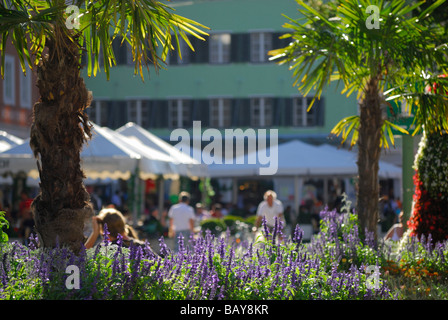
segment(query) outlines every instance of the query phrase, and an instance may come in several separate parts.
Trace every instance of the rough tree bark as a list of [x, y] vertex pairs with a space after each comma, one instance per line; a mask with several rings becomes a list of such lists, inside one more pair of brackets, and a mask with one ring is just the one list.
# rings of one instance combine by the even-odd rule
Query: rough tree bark
[[358, 158], [357, 162], [359, 174], [358, 178], [357, 209], [361, 231], [362, 234], [366, 230], [374, 233], [374, 238], [377, 239], [377, 227], [379, 216], [379, 183], [378, 176], [380, 155], [381, 149], [380, 145], [381, 139], [381, 130], [383, 123], [381, 104], [381, 100], [379, 95], [378, 80], [372, 77], [367, 84], [364, 98], [360, 106], [360, 123], [358, 137]]
[[84, 174], [81, 168], [80, 153], [83, 145], [91, 136], [87, 115], [82, 111], [90, 105], [91, 95], [87, 90], [81, 75], [81, 67], [79, 57], [79, 47], [76, 40], [76, 36], [61, 28], [56, 27], [54, 31], [55, 37], [46, 41], [48, 52], [42, 58], [37, 68], [37, 85], [40, 95], [40, 99], [33, 107], [33, 122], [30, 135], [30, 145], [38, 161], [38, 167], [40, 175], [40, 194], [33, 200], [32, 209], [40, 245], [44, 247], [67, 246], [78, 253], [84, 243], [84, 222], [86, 217], [94, 213], [89, 201], [89, 195], [83, 183]]

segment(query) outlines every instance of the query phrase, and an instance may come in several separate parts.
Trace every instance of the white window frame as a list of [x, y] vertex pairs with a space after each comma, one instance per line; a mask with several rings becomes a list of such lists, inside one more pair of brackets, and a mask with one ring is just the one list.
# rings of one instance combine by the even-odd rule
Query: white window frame
[[213, 64], [217, 64], [230, 63], [230, 59], [231, 33], [226, 32], [211, 34], [210, 38], [209, 55], [209, 62]]
[[20, 72], [19, 81], [20, 79], [20, 89], [19, 87], [20, 93], [20, 107], [23, 108], [31, 109], [32, 101], [32, 90], [31, 83], [32, 73], [29, 66], [27, 64], [26, 66], [26, 75], [22, 72]]
[[[217, 127], [222, 128], [231, 125], [231, 109], [232, 101], [230, 98], [226, 98], [221, 97], [221, 98], [209, 98], [210, 108], [210, 125], [213, 127]], [[214, 114], [216, 109], [218, 112], [218, 118], [215, 118]], [[227, 115], [226, 113], [227, 110]]]
[[272, 49], [272, 31], [251, 31], [250, 34], [250, 62], [268, 62], [267, 52]]
[[[142, 101], [138, 99], [133, 99], [135, 100], [128, 100], [127, 103], [127, 113], [128, 121], [133, 122], [140, 126], [141, 126], [142, 122]], [[135, 120], [134, 118], [131, 114], [133, 107], [135, 107]]]
[[[307, 112], [308, 107], [309, 105], [309, 101], [311, 98], [304, 96], [302, 97], [294, 97], [293, 100], [293, 124], [294, 126], [305, 127], [309, 127], [313, 126], [311, 117], [315, 117], [316, 115], [315, 113], [311, 114]], [[300, 117], [298, 116], [300, 113]]]
[[[169, 127], [174, 128], [182, 128], [184, 120], [185, 112], [183, 112], [187, 110], [184, 108], [188, 106], [184, 103], [189, 99], [183, 98], [177, 98], [173, 99], [169, 99], [168, 101], [169, 115], [168, 120], [169, 118]], [[173, 112], [174, 110], [176, 114], [175, 113], [176, 118], [173, 118]], [[189, 114], [186, 115], [189, 116]]]
[[[15, 60], [14, 56], [6, 54], [5, 57], [4, 69], [3, 90], [3, 100], [4, 104], [13, 105], [15, 105], [16, 101], [15, 96], [16, 91], [15, 84]], [[11, 92], [7, 92], [8, 87], [10, 87]]]
[[[251, 125], [258, 127], [258, 126], [263, 127], [269, 126], [272, 124], [272, 120], [273, 102], [271, 97], [252, 97], [250, 104], [251, 111], [250, 109], [251, 115]], [[255, 112], [258, 108], [258, 115], [255, 114]], [[259, 100], [259, 104], [255, 103]]]
[[149, 119], [149, 114], [150, 116], [152, 106], [151, 106], [149, 98], [145, 98], [140, 100], [141, 104], [141, 126], [145, 128], [149, 127], [150, 124]]

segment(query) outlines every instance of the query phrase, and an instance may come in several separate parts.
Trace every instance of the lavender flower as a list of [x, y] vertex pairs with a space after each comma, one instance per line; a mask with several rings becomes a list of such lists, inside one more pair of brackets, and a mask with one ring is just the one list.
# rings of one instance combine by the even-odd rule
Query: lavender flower
[[110, 242], [109, 239], [110, 232], [108, 230], [107, 223], [104, 223], [103, 228], [103, 242], [104, 246], [108, 246]]
[[270, 231], [267, 225], [267, 221], [265, 216], [263, 216], [262, 221], [262, 225], [264, 237], [266, 238], [267, 241], [270, 237]]
[[296, 250], [299, 247], [302, 241], [304, 232], [300, 227], [298, 223], [295, 228], [292, 240], [296, 245]]
[[166, 257], [169, 256], [171, 251], [165, 242], [163, 237], [160, 237], [159, 240], [160, 254], [162, 257]]

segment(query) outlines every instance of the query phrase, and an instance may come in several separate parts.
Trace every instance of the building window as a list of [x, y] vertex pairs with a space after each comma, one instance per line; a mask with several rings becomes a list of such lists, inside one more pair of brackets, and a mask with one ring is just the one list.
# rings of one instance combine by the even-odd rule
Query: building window
[[101, 125], [101, 111], [102, 101], [98, 100], [94, 100], [96, 101], [92, 101], [91, 104], [87, 110], [87, 114], [89, 118], [90, 121], [96, 124]]
[[263, 127], [267, 126], [271, 126], [272, 122], [272, 98], [251, 98], [251, 125], [256, 127], [260, 126]]
[[142, 104], [141, 100], [132, 100], [127, 102], [128, 104], [127, 108], [128, 116], [127, 114], [128, 121], [133, 122], [140, 126], [142, 125]]
[[272, 33], [268, 32], [254, 32], [250, 34], [251, 62], [264, 62], [268, 61], [268, 51], [272, 50]]
[[14, 57], [9, 55], [5, 55], [4, 73], [3, 88], [3, 103], [11, 105], [15, 105], [15, 61]]
[[143, 128], [148, 128], [150, 125], [149, 119], [151, 112], [150, 108], [151, 108], [149, 101], [145, 100], [131, 100], [127, 102], [127, 118], [129, 122], [133, 122], [140, 126], [145, 127]]
[[190, 123], [191, 114], [190, 107], [190, 101], [183, 99], [177, 99], [173, 100], [170, 100], [168, 105], [169, 107], [169, 126], [172, 128], [186, 127], [190, 127], [193, 123]]
[[149, 101], [147, 100], [143, 100], [145, 101], [141, 101], [141, 126], [144, 128], [149, 128], [150, 124], [150, 120], [151, 110], [150, 111], [151, 106]]
[[210, 63], [230, 63], [230, 55], [231, 35], [227, 33], [223, 33], [221, 34], [215, 34], [211, 35], [210, 40]]
[[20, 72], [20, 107], [31, 109], [32, 99], [31, 83], [32, 73], [28, 65], [26, 65], [26, 75], [22, 72]]
[[226, 99], [221, 98], [217, 99], [210, 99], [210, 125], [213, 127], [231, 127], [231, 118], [232, 114], [231, 105], [231, 99]]
[[316, 109], [318, 105], [313, 106], [308, 112], [307, 110], [313, 98], [307, 97], [298, 97], [293, 99], [293, 126], [304, 127], [314, 126], [317, 124], [316, 113]]

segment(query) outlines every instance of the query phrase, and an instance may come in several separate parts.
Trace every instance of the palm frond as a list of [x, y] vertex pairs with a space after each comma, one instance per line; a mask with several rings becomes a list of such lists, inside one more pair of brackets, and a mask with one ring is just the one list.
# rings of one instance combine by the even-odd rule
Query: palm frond
[[10, 41], [17, 52], [21, 68], [25, 72], [27, 64], [32, 68], [36, 64], [44, 48], [44, 38], [51, 35], [53, 31], [53, 25], [61, 21], [61, 17], [60, 13], [63, 6], [56, 5], [50, 8], [45, 1], [28, 2], [20, 1], [7, 1], [0, 4], [0, 34], [3, 36], [0, 38], [1, 58], [2, 62], [0, 66], [2, 79], [4, 76], [4, 60], [6, 44]]
[[[194, 50], [187, 34], [205, 41], [207, 27], [197, 22], [174, 13], [173, 9], [159, 1], [151, 0], [139, 0], [125, 1], [113, 0], [91, 1], [74, 1], [79, 10], [80, 29], [68, 30], [65, 22], [71, 17], [64, 10], [68, 7], [63, 0], [31, 1], [17, 1], [0, 2], [0, 34], [1, 62], [4, 61], [5, 48], [7, 41], [11, 40], [19, 56], [19, 60], [24, 71], [26, 62], [32, 68], [42, 54], [47, 39], [53, 37], [55, 25], [66, 30], [69, 37], [76, 35], [79, 42], [80, 49], [84, 47], [87, 58], [87, 76], [95, 76], [100, 70], [100, 59], [102, 59], [105, 73], [109, 79], [110, 67], [117, 64], [112, 47], [112, 41], [120, 36], [123, 45], [130, 45], [135, 68], [134, 72], [139, 74], [144, 81], [143, 68], [145, 64], [148, 70], [151, 64], [157, 70], [162, 67], [169, 51], [174, 49], [173, 40], [178, 43], [180, 37], [189, 45], [190, 49]], [[2, 63], [0, 67], [2, 76], [4, 72]]]
[[[330, 82], [343, 83], [342, 93], [348, 97], [356, 92], [358, 100], [362, 98], [371, 78], [377, 80], [379, 94], [383, 91], [397, 99], [408, 99], [410, 104], [418, 105], [415, 128], [430, 127], [447, 130], [447, 103], [445, 94], [424, 94], [424, 89], [430, 79], [424, 79], [424, 86], [420, 84], [423, 72], [448, 74], [447, 52], [448, 44], [436, 42], [441, 38], [443, 29], [433, 21], [431, 15], [445, 0], [439, 0], [413, 17], [414, 12], [420, 8], [424, 1], [410, 4], [404, 0], [335, 0], [334, 17], [324, 17], [315, 9], [306, 4], [305, 0], [296, 0], [299, 6], [298, 11], [300, 19], [293, 19], [286, 16], [288, 22], [283, 25], [289, 30], [287, 36], [292, 42], [283, 48], [276, 48], [268, 53], [276, 63], [289, 65], [294, 80], [293, 83], [303, 95], [314, 93], [315, 98], [320, 96]], [[366, 25], [366, 20], [369, 14], [365, 9], [372, 4], [380, 9], [380, 29], [369, 29]], [[345, 142], [348, 132], [355, 132], [355, 118], [345, 118], [333, 129], [332, 133], [339, 132]], [[386, 122], [383, 129], [384, 138], [382, 146], [389, 146], [387, 135], [393, 144], [393, 136], [387, 133], [395, 128], [392, 122]], [[448, 92], [446, 84], [438, 88], [444, 92]], [[388, 92], [389, 88], [395, 88], [393, 93]]]
[[[106, 76], [109, 78], [109, 69], [116, 63], [110, 47], [113, 40], [120, 36], [123, 40], [122, 45], [130, 46], [133, 60], [135, 64], [134, 72], [139, 74], [144, 81], [143, 70], [144, 65], [149, 69], [150, 64], [157, 70], [161, 68], [170, 50], [174, 50], [173, 41], [178, 44], [180, 36], [193, 51], [194, 49], [186, 34], [205, 41], [204, 36], [208, 35], [204, 30], [209, 29], [201, 24], [185, 17], [175, 14], [171, 8], [157, 1], [148, 0], [134, 1], [118, 1], [110, 0], [93, 2], [86, 1], [81, 24], [81, 32], [85, 38], [86, 54], [93, 58], [88, 61], [87, 70], [88, 76], [95, 75], [99, 68], [98, 58], [102, 51]], [[92, 42], [96, 39], [100, 39], [99, 44]]]

